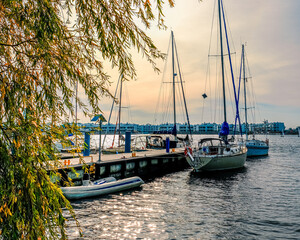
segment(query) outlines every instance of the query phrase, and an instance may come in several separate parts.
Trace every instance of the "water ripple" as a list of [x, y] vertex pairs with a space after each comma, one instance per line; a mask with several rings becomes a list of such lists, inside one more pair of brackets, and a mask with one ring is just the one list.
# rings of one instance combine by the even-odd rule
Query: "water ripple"
[[68, 226], [69, 239], [300, 239], [300, 163], [299, 159], [300, 151], [300, 138], [289, 136], [282, 138], [278, 136], [270, 136], [270, 153], [268, 157], [254, 159], [247, 161], [246, 167], [239, 171], [211, 174], [195, 174], [189, 169], [146, 182], [141, 189], [98, 198], [71, 202], [74, 208], [85, 237], [79, 238], [79, 233], [75, 223], [70, 216], [65, 215], [69, 219]]

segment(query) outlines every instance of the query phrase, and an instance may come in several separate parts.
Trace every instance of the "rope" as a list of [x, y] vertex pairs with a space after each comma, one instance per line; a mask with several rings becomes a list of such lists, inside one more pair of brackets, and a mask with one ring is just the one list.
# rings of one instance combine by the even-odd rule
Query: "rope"
[[160, 105], [161, 101], [160, 103], [161, 97], [163, 101], [164, 99], [164, 94], [163, 96], [164, 92], [163, 91], [164, 81], [163, 81], [165, 77], [167, 66], [169, 53], [170, 49], [171, 41], [171, 37], [170, 37], [167, 51], [165, 64], [164, 66], [164, 70], [162, 76], [161, 84], [159, 92], [158, 100], [156, 106], [154, 117], [154, 123], [158, 122], [157, 121], [157, 117], [158, 117], [161, 104]]
[[177, 49], [176, 43], [174, 38], [174, 42], [176, 55], [178, 70], [180, 79], [181, 86], [182, 96], [184, 103], [185, 115], [184, 114], [183, 112], [183, 116], [187, 116], [186, 117], [186, 118], [189, 128], [190, 135], [192, 135], [192, 133], [190, 123], [188, 112], [186, 101], [184, 90], [183, 82], [182, 79], [183, 79], [182, 76], [180, 69], [179, 59]]

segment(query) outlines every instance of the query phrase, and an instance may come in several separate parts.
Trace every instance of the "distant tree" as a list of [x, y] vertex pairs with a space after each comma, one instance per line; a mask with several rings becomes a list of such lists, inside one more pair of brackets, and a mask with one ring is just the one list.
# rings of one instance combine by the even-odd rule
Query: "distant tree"
[[[72, 101], [76, 98], [78, 105], [87, 115], [89, 106], [93, 109], [92, 114], [99, 113], [99, 96], [110, 95], [108, 90], [109, 78], [103, 67], [103, 62], [108, 61], [129, 79], [135, 76], [135, 69], [129, 50], [133, 46], [156, 68], [154, 60], [162, 56], [150, 38], [135, 23], [140, 20], [148, 29], [155, 18], [160, 29], [164, 27], [162, 8], [164, 4], [161, 0], [153, 0], [151, 5], [150, 0], [51, 0], [1, 0], [0, 5], [0, 194], [0, 239], [48, 239], [67, 238], [65, 230], [65, 219], [61, 208], [66, 208], [74, 215], [71, 205], [64, 197], [58, 186], [50, 181], [47, 171], [53, 161], [57, 161], [53, 148], [54, 142], [64, 140], [65, 130], [60, 125], [67, 119], [70, 111], [74, 119], [75, 110]], [[75, 95], [77, 84], [84, 90], [86, 101]], [[169, 5], [173, 7], [173, 0], [169, 0]]]

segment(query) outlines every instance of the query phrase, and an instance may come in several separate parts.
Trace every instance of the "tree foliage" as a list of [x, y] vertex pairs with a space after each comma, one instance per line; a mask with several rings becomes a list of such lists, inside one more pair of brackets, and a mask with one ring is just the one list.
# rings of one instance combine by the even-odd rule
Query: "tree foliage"
[[[67, 208], [73, 214], [71, 205], [64, 197], [57, 185], [51, 182], [47, 171], [52, 163], [57, 160], [53, 147], [54, 142], [64, 140], [65, 136], [65, 129], [61, 127], [62, 122], [67, 119], [70, 111], [74, 117], [74, 107], [71, 102], [74, 98], [87, 115], [90, 106], [95, 114], [99, 112], [99, 96], [110, 95], [108, 90], [109, 78], [103, 67], [104, 61], [108, 61], [129, 79], [136, 75], [129, 49], [134, 46], [156, 68], [154, 60], [162, 56], [150, 38], [135, 23], [140, 20], [148, 29], [154, 20], [160, 28], [164, 26], [162, 8], [165, 2], [157, 0], [118, 0], [4, 0], [0, 1], [0, 194], [0, 234], [3, 239], [30, 239], [47, 238], [51, 239], [66, 238], [65, 223], [62, 208]], [[84, 90], [87, 101], [87, 106], [75, 92], [77, 84]], [[169, 5], [173, 6], [173, 0], [169, 0]]]

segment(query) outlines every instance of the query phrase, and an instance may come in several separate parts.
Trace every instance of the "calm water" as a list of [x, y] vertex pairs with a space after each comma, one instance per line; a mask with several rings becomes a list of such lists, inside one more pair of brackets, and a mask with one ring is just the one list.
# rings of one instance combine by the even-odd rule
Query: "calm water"
[[[252, 160], [247, 160], [246, 167], [240, 171], [222, 173], [212, 175], [191, 173], [191, 168], [146, 182], [141, 189], [104, 197], [71, 202], [74, 208], [83, 231], [85, 239], [300, 239], [300, 138], [296, 136], [270, 136], [270, 145], [269, 156]], [[71, 239], [80, 239], [74, 222], [70, 217], [68, 232]]]

